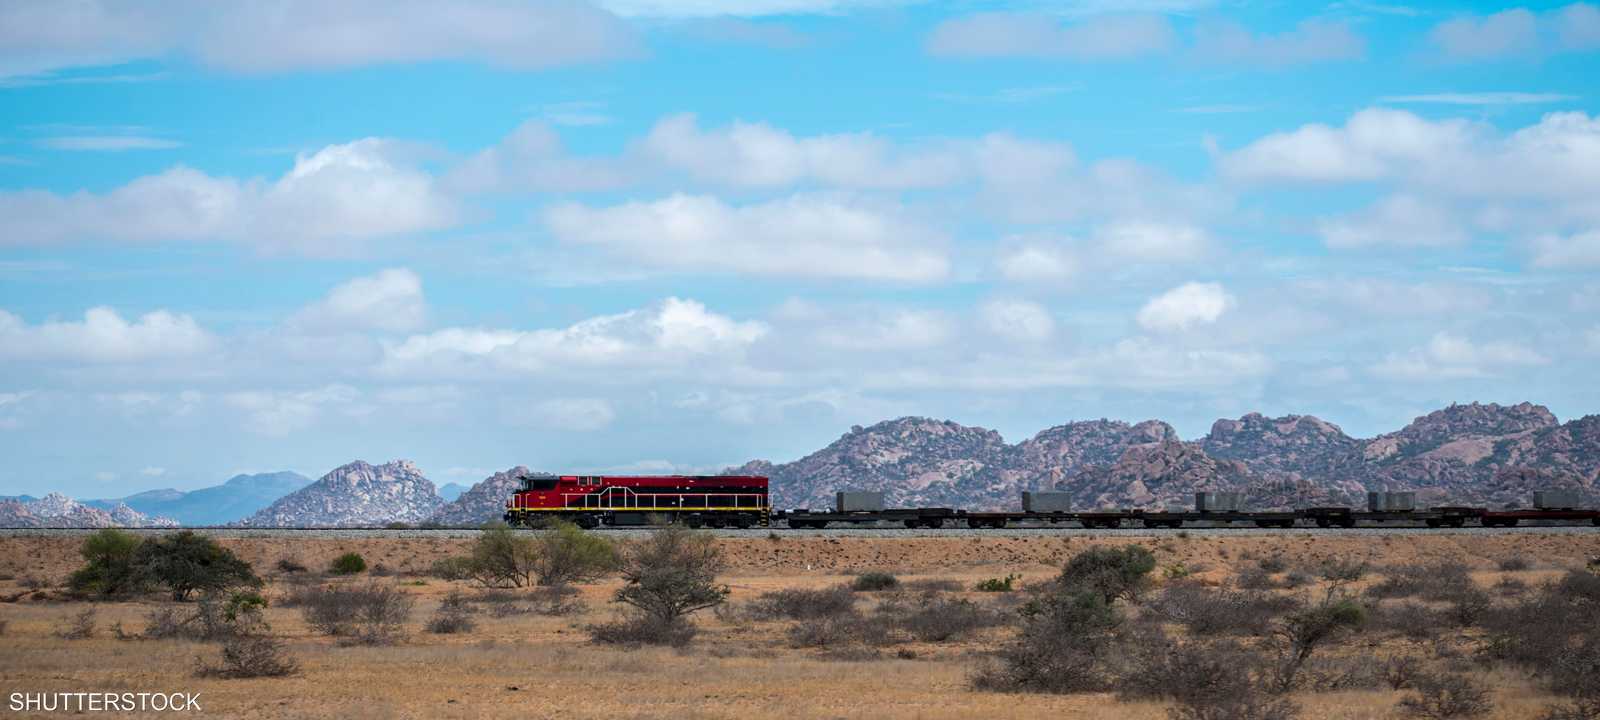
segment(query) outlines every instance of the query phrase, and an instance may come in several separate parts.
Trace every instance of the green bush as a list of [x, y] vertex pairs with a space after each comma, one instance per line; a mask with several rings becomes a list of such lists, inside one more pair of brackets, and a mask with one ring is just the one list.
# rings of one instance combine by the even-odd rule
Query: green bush
[[190, 531], [181, 531], [143, 542], [134, 553], [133, 562], [150, 581], [167, 589], [175, 600], [185, 600], [197, 592], [216, 592], [244, 586], [258, 587], [262, 584], [250, 565], [209, 538]]
[[493, 588], [522, 587], [533, 583], [534, 569], [539, 550], [533, 538], [523, 534], [518, 534], [503, 523], [489, 523], [484, 526], [473, 545], [467, 567], [472, 577], [485, 586]]
[[473, 577], [473, 563], [470, 557], [449, 557], [434, 561], [430, 566], [428, 573], [431, 576], [442, 580], [451, 581], [467, 579]]
[[112, 529], [104, 529], [87, 536], [79, 551], [86, 565], [72, 573], [68, 580], [70, 592], [79, 595], [120, 596], [137, 592], [146, 584], [135, 559], [141, 540], [130, 533]]
[[979, 582], [975, 587], [976, 590], [982, 592], [1010, 592], [1014, 590], [1014, 582], [1022, 577], [1016, 574], [1009, 574], [1004, 578], [990, 578]]
[[619, 552], [611, 541], [582, 529], [569, 522], [554, 519], [537, 535], [531, 565], [532, 573], [540, 586], [556, 586], [570, 583], [591, 581], [617, 568], [621, 560]]
[[347, 552], [334, 559], [330, 565], [330, 572], [339, 575], [353, 575], [367, 570], [367, 565], [363, 556], [355, 552]]
[[1134, 598], [1149, 582], [1148, 575], [1157, 566], [1154, 556], [1148, 549], [1138, 546], [1127, 546], [1120, 549], [1095, 547], [1078, 554], [1068, 561], [1057, 581], [1064, 589], [1082, 589], [1100, 594], [1107, 605], [1119, 598]]
[[629, 547], [621, 569], [624, 585], [615, 593], [615, 600], [632, 607], [630, 619], [615, 624], [590, 627], [591, 634], [599, 642], [613, 642], [620, 635], [632, 634], [634, 641], [655, 644], [685, 644], [693, 635], [693, 627], [684, 616], [724, 603], [730, 588], [716, 582], [716, 576], [724, 566], [724, 560], [712, 535], [670, 526]]
[[898, 579], [892, 574], [881, 572], [867, 572], [856, 577], [851, 585], [851, 589], [858, 592], [869, 592], [893, 589], [899, 585]]

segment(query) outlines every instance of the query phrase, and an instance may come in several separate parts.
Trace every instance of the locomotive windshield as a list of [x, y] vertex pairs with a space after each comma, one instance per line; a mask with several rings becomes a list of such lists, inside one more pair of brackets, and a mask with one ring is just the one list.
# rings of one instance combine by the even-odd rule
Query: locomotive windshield
[[555, 489], [557, 482], [557, 478], [553, 476], [536, 477], [528, 476], [522, 477], [523, 483], [523, 491], [543, 491]]

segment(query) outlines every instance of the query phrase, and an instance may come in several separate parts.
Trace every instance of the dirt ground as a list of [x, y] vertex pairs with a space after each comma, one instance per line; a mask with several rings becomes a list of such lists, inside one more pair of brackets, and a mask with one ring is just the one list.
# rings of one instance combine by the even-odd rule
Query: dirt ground
[[[1010, 631], [997, 628], [955, 643], [902, 643], [871, 656], [840, 660], [823, 651], [789, 647], [785, 632], [794, 621], [751, 621], [736, 611], [695, 615], [700, 634], [688, 649], [626, 649], [593, 645], [583, 627], [613, 618], [615, 580], [582, 587], [584, 610], [565, 616], [518, 614], [498, 619], [480, 612], [475, 631], [457, 635], [428, 635], [421, 627], [450, 591], [476, 592], [469, 584], [418, 576], [434, 559], [464, 552], [469, 541], [437, 539], [226, 539], [221, 541], [269, 576], [280, 558], [292, 558], [316, 570], [348, 550], [394, 574], [336, 582], [389, 582], [417, 597], [404, 643], [385, 647], [344, 647], [311, 631], [295, 608], [269, 607], [265, 617], [303, 670], [294, 678], [225, 680], [195, 678], [197, 658], [215, 660], [217, 645], [175, 640], [117, 640], [110, 629], [114, 622], [137, 634], [152, 610], [173, 604], [159, 600], [87, 604], [47, 599], [50, 593], [27, 593], [25, 585], [58, 585], [77, 564], [78, 537], [9, 537], [0, 543], [0, 623], [0, 709], [13, 692], [200, 692], [205, 716], [267, 718], [471, 718], [492, 716], [585, 718], [734, 717], [837, 718], [1165, 718], [1165, 704], [1119, 702], [1107, 694], [1059, 696], [977, 692], [968, 681], [980, 657]], [[838, 585], [865, 569], [893, 572], [903, 579], [949, 579], [968, 589], [983, 579], [1020, 573], [1022, 585], [1051, 577], [1064, 559], [1092, 545], [1140, 543], [1156, 551], [1159, 571], [1180, 565], [1207, 582], [1225, 582], [1236, 570], [1275, 555], [1294, 567], [1332, 558], [1365, 558], [1376, 567], [1442, 559], [1465, 561], [1485, 589], [1507, 576], [1535, 585], [1600, 555], [1600, 535], [1438, 535], [1417, 536], [1279, 536], [1120, 538], [835, 538], [723, 539], [734, 609], [773, 589]], [[1296, 694], [1305, 718], [1394, 718], [1398, 692], [1364, 691]], [[1479, 676], [1495, 689], [1495, 718], [1533, 718], [1552, 699], [1519, 673], [1494, 669]], [[87, 607], [95, 607], [99, 633], [86, 640], [61, 640], [54, 632], [66, 619]], [[1396, 641], [1355, 638], [1340, 651], [1377, 656], [1397, 650]], [[1513, 556], [1533, 561], [1529, 569], [1505, 573], [1498, 564]], [[1003, 603], [998, 594], [962, 590], [959, 595], [984, 603]], [[265, 593], [274, 602], [288, 592], [288, 583], [277, 577]]]

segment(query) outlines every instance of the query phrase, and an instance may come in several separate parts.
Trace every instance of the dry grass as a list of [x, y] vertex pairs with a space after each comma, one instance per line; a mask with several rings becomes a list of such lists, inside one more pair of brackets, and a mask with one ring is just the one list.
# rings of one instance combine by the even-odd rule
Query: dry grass
[[[1168, 708], [1159, 702], [1119, 703], [1109, 694], [1067, 696], [1017, 695], [972, 691], [969, 682], [974, 658], [996, 642], [1000, 628], [940, 643], [904, 641], [866, 661], [853, 661], [819, 648], [795, 648], [788, 639], [795, 620], [753, 621], [739, 613], [696, 613], [700, 633], [690, 647], [624, 650], [594, 645], [582, 628], [613, 618], [615, 580], [581, 588], [582, 609], [561, 617], [528, 612], [496, 619], [480, 613], [471, 632], [439, 635], [421, 631], [450, 591], [476, 592], [465, 583], [401, 576], [376, 580], [404, 590], [418, 600], [405, 643], [387, 647], [342, 647], [307, 626], [298, 609], [275, 606], [290, 588], [282, 579], [269, 585], [266, 619], [300, 669], [294, 677], [230, 680], [192, 677], [196, 658], [216, 656], [218, 645], [173, 639], [118, 641], [109, 633], [69, 642], [53, 635], [61, 619], [85, 608], [29, 595], [0, 607], [7, 637], [0, 647], [0, 676], [13, 691], [200, 691], [209, 717], [294, 718], [472, 718], [513, 713], [523, 717], [620, 718], [662, 717], [728, 718], [770, 715], [797, 718], [988, 718], [1081, 717], [1159, 720]], [[1094, 544], [1144, 543], [1156, 552], [1159, 562], [1207, 568], [1188, 580], [1213, 586], [1232, 580], [1232, 569], [1258, 566], [1240, 556], [1282, 556], [1290, 569], [1337, 557], [1362, 557], [1382, 566], [1456, 558], [1470, 565], [1474, 582], [1487, 589], [1506, 576], [1536, 585], [1600, 552], [1600, 535], [1441, 536], [1401, 538], [1125, 538], [859, 539], [797, 538], [724, 541], [734, 565], [726, 579], [736, 606], [786, 588], [822, 589], [849, 582], [861, 570], [894, 571], [904, 583], [937, 579], [954, 580], [961, 591], [946, 594], [997, 608], [1014, 599], [970, 590], [980, 579], [1020, 572], [1022, 588], [1049, 578], [1059, 560]], [[462, 552], [457, 540], [313, 541], [290, 544], [276, 539], [223, 541], [262, 569], [289, 555], [314, 568], [349, 550], [394, 568], [424, 570], [435, 558]], [[1385, 688], [1295, 695], [1305, 717], [1362, 720], [1396, 717], [1395, 705], [1404, 693]], [[1553, 699], [1520, 672], [1498, 669], [1475, 676], [1494, 691], [1494, 718], [1533, 718]], [[73, 564], [43, 538], [0, 538], [0, 568], [16, 576], [63, 577]], [[1387, 635], [1353, 640], [1329, 653], [1330, 657], [1380, 657], [1405, 652], [1439, 664], [1435, 644]], [[150, 612], [171, 602], [135, 601], [95, 605], [102, 628], [118, 622], [138, 633]], [[1469, 661], [1469, 631], [1450, 628], [1441, 641]], [[1539, 558], [1535, 570], [1499, 571], [1499, 561], [1513, 555]], [[858, 594], [861, 611], [868, 615], [894, 593]], [[0, 595], [11, 597], [23, 589], [14, 579], [0, 582]]]

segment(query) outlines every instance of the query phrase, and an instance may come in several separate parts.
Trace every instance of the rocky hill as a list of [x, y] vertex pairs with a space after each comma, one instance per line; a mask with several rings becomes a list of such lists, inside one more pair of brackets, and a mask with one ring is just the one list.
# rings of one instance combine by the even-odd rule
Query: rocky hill
[[429, 521], [448, 526], [476, 526], [488, 521], [502, 519], [506, 501], [520, 485], [519, 477], [532, 472], [524, 466], [517, 466], [502, 472], [497, 472], [463, 492], [455, 500], [444, 505]]
[[150, 517], [124, 504], [117, 504], [108, 509], [97, 508], [78, 502], [59, 493], [52, 493], [32, 501], [8, 500], [0, 501], [0, 527], [59, 528], [148, 527], [175, 527], [177, 522], [167, 517]]
[[185, 526], [224, 525], [252, 515], [278, 499], [310, 484], [311, 480], [297, 473], [283, 472], [237, 475], [219, 485], [186, 492], [170, 489], [147, 491], [119, 499], [84, 501], [89, 505], [108, 510], [120, 503], [146, 514], [159, 515], [173, 518]]
[[392, 522], [418, 523], [432, 517], [444, 504], [432, 482], [409, 460], [397, 460], [375, 466], [359, 460], [334, 469], [312, 484], [281, 498], [238, 524], [255, 527], [296, 527], [379, 526]]
[[1450, 407], [1421, 416], [1401, 430], [1368, 439], [1352, 438], [1334, 424], [1312, 416], [1266, 417], [1257, 413], [1215, 422], [1206, 437], [1182, 442], [1168, 424], [1151, 420], [1136, 425], [1106, 420], [1077, 422], [1050, 428], [1016, 445], [1007, 445], [994, 431], [926, 418], [902, 418], [851, 431], [821, 450], [787, 464], [757, 460], [727, 472], [769, 475], [773, 481], [774, 504], [779, 507], [828, 507], [836, 490], [882, 490], [891, 505], [1015, 509], [1022, 490], [1058, 488], [1072, 493], [1078, 508], [1189, 506], [1194, 491], [1243, 490], [1256, 508], [1314, 505], [1361, 505], [1366, 490], [1419, 490], [1422, 503], [1448, 502], [1489, 506], [1527, 505], [1533, 490], [1546, 487], [1575, 487], [1600, 501], [1600, 415], [1560, 424], [1547, 408], [1527, 403], [1508, 406], [1475, 403]]

